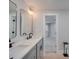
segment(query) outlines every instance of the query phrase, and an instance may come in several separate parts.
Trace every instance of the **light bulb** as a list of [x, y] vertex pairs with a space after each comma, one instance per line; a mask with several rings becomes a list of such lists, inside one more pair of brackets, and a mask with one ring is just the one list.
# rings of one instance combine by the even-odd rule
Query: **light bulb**
[[34, 9], [30, 8], [29, 7], [28, 12], [31, 16], [32, 15], [34, 14], [33, 10]]

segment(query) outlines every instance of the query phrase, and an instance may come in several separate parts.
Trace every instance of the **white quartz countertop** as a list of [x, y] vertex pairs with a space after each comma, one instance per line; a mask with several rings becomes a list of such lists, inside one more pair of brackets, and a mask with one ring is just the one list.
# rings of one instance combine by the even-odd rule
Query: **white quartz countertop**
[[19, 42], [14, 45], [14, 47], [10, 48], [9, 49], [9, 58], [13, 57], [13, 59], [21, 59], [26, 55], [27, 55], [30, 50], [42, 39], [42, 35], [38, 35], [34, 36], [32, 39], [26, 40], [26, 39]]

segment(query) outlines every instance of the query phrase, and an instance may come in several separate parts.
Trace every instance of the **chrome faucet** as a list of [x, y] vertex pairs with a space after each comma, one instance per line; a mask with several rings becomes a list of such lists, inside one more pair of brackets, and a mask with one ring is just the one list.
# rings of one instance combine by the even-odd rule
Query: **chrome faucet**
[[29, 33], [27, 37], [27, 40], [31, 38], [32, 38], [33, 34], [34, 33]]
[[9, 41], [9, 48], [13, 47], [13, 44], [16, 42], [11, 42], [10, 38]]

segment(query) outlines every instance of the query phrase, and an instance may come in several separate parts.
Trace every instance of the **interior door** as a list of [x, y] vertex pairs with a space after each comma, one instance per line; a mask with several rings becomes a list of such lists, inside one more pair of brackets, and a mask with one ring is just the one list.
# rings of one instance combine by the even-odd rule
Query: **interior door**
[[46, 15], [45, 18], [45, 34], [44, 47], [45, 53], [56, 53], [57, 48], [56, 39], [56, 15]]

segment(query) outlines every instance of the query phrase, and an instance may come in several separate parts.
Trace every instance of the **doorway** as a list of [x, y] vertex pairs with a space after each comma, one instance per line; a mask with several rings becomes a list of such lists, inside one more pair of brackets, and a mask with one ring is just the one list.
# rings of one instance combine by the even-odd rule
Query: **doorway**
[[58, 37], [58, 33], [56, 32], [58, 32], [57, 19], [57, 15], [55, 14], [44, 14], [43, 25], [43, 30], [44, 34], [43, 32], [44, 36], [44, 54], [51, 53], [57, 53], [58, 47], [58, 43], [57, 45], [58, 41], [57, 39]]

